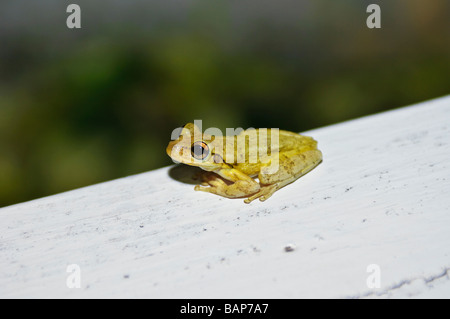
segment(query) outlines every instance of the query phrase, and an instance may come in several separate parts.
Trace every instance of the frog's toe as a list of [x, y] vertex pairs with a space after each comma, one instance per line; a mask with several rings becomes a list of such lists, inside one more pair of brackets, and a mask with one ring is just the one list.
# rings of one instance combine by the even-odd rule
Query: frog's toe
[[261, 195], [261, 191], [258, 191], [258, 192], [249, 197], [244, 200], [244, 201], [246, 204], [250, 203], [255, 200], [259, 198], [261, 198], [262, 194]]
[[272, 193], [260, 196], [259, 199], [262, 203], [263, 202], [272, 196], [273, 192]]
[[209, 184], [207, 184], [203, 186], [198, 185], [197, 184], [194, 188], [195, 191], [201, 191], [208, 192], [208, 189], [211, 187], [206, 186]]
[[250, 197], [246, 199], [245, 198], [244, 203], [248, 204], [252, 202], [254, 199], [253, 197], [253, 199]]
[[256, 199], [258, 199], [263, 202], [264, 201], [271, 197], [274, 192], [278, 189], [276, 183], [275, 185], [271, 185], [263, 187], [256, 193], [244, 200], [245, 203], [249, 203]]
[[261, 198], [265, 197], [264, 196], [260, 194], [260, 192], [257, 193], [251, 196], [244, 200], [245, 203], [248, 204], [255, 200], [259, 198], [261, 202], [262, 201], [266, 200]]

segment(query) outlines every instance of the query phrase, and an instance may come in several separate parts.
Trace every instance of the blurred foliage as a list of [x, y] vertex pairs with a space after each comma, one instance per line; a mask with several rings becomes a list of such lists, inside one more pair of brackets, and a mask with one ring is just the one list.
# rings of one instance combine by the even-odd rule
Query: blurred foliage
[[[0, 36], [0, 119], [0, 206], [7, 205], [103, 181], [150, 170], [173, 163], [164, 152], [172, 130], [196, 119], [203, 119], [203, 128], [217, 127], [224, 131], [226, 127], [277, 127], [298, 132], [377, 112], [418, 102], [450, 93], [449, 1], [378, 1], [382, 9], [382, 29], [371, 30], [366, 27], [366, 8], [370, 1], [349, 1], [337, 3], [324, 1], [301, 1], [261, 2], [193, 1], [170, 10], [160, 0], [146, 5], [139, 2], [137, 9], [130, 3], [127, 18], [116, 20], [100, 19], [94, 5], [78, 1], [82, 9], [82, 30], [68, 30], [65, 26], [65, 4], [58, 6], [63, 18], [49, 21], [47, 26], [37, 30], [32, 23], [4, 31]], [[144, 10], [167, 13], [147, 25]]]

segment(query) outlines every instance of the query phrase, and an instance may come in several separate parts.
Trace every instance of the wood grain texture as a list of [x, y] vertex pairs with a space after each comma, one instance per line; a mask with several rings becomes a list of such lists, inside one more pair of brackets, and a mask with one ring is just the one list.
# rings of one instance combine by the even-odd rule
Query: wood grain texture
[[[245, 205], [241, 199], [228, 199], [201, 192], [194, 192], [189, 178], [192, 169], [173, 166], [115, 180], [0, 209], [0, 298], [95, 298], [139, 297], [160, 298], [295, 298], [308, 297], [355, 298], [450, 297], [450, 95], [439, 99], [306, 132], [317, 140], [324, 157], [323, 163], [304, 177], [277, 192], [267, 201]], [[67, 265], [79, 265], [81, 288], [69, 288], [66, 283], [68, 276]], [[367, 271], [370, 264], [379, 267], [380, 288], [371, 288], [366, 283], [372, 273]]]

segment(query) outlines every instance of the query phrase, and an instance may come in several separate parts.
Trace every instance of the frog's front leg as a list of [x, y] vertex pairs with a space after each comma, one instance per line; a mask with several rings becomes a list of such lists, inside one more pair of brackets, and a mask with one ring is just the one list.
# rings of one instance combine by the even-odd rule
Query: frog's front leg
[[[260, 185], [253, 179], [249, 176], [236, 169], [230, 168], [222, 169], [216, 172], [220, 176], [213, 177], [213, 175], [207, 175], [207, 180], [203, 180], [211, 186], [208, 187], [195, 186], [194, 190], [207, 192], [219, 195], [224, 197], [231, 198], [247, 197], [259, 191]], [[232, 182], [231, 184], [227, 184], [225, 180]]]
[[201, 170], [201, 171], [196, 174], [198, 175], [194, 178], [200, 181], [200, 185], [205, 186], [209, 186], [218, 187], [227, 183], [225, 181], [222, 177], [215, 173]]

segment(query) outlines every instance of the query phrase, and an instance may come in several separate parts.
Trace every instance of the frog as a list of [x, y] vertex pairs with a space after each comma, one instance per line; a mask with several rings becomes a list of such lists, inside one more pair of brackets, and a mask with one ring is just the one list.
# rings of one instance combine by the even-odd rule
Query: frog
[[248, 204], [257, 199], [264, 201], [269, 198], [277, 191], [308, 173], [322, 162], [322, 153], [317, 146], [318, 142], [311, 137], [288, 131], [277, 129], [252, 129], [244, 130], [233, 136], [223, 136], [204, 134], [194, 123], [188, 123], [182, 128], [178, 137], [168, 143], [166, 151], [174, 162], [201, 168], [199, 177], [202, 183], [195, 186], [193, 190], [206, 192], [229, 198], [244, 198], [244, 202]]

